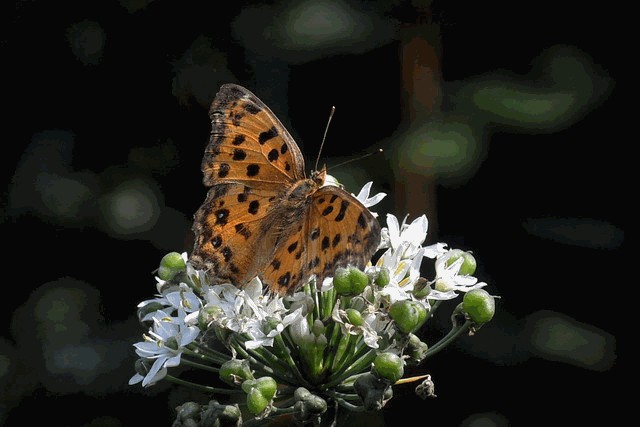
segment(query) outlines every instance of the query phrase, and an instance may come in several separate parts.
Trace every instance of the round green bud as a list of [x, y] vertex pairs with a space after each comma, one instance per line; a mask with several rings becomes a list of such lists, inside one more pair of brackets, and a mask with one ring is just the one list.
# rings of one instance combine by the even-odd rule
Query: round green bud
[[454, 254], [448, 259], [446, 265], [449, 266], [458, 259], [462, 257], [463, 259], [463, 263], [459, 271], [459, 275], [472, 275], [475, 273], [477, 265], [476, 260], [470, 252], [466, 252], [458, 249], [453, 249]]
[[495, 313], [495, 299], [488, 292], [480, 288], [469, 291], [463, 296], [463, 310], [471, 320], [477, 324], [482, 324], [486, 323], [492, 319]]
[[411, 362], [418, 363], [423, 360], [426, 356], [428, 350], [428, 346], [425, 342], [421, 341], [419, 337], [413, 334], [409, 334], [409, 338], [405, 352], [409, 356]]
[[350, 308], [345, 310], [348, 319], [350, 323], [356, 326], [361, 326], [364, 322], [364, 320], [360, 311]]
[[247, 394], [247, 405], [249, 410], [255, 415], [262, 413], [270, 404], [276, 393], [277, 389], [277, 383], [272, 377], [262, 377], [255, 380], [248, 380], [242, 383], [241, 387]]
[[241, 384], [246, 381], [254, 379], [248, 360], [230, 359], [221, 365], [219, 373], [219, 376], [221, 380], [230, 385], [236, 385]]
[[393, 383], [401, 379], [404, 374], [403, 360], [398, 355], [388, 352], [382, 352], [377, 355], [373, 362], [373, 371], [378, 377], [383, 378]]
[[171, 280], [178, 274], [186, 270], [186, 264], [184, 260], [180, 254], [176, 252], [170, 252], [164, 256], [161, 260], [160, 265], [158, 271], [158, 277], [163, 280]]
[[389, 315], [394, 321], [398, 329], [402, 332], [407, 334], [415, 331], [423, 325], [427, 318], [427, 310], [424, 305], [419, 302], [410, 300], [401, 300], [392, 304], [389, 310]]
[[266, 398], [258, 389], [252, 387], [247, 394], [247, 407], [250, 412], [255, 415], [261, 414], [270, 404], [271, 400]]
[[386, 286], [389, 284], [390, 280], [390, 274], [388, 268], [384, 267], [382, 267], [378, 272], [375, 277], [374, 281], [377, 286], [382, 287]]
[[426, 298], [430, 294], [431, 288], [427, 279], [420, 276], [414, 285], [413, 295], [417, 298], [421, 299]]
[[200, 329], [204, 331], [208, 329], [211, 322], [218, 316], [224, 314], [223, 309], [218, 306], [206, 306], [201, 309], [198, 314], [198, 325]]
[[352, 296], [359, 295], [365, 288], [369, 282], [369, 277], [362, 271], [354, 267], [341, 268], [341, 267], [336, 269], [333, 280], [334, 289], [335, 289], [338, 295]]

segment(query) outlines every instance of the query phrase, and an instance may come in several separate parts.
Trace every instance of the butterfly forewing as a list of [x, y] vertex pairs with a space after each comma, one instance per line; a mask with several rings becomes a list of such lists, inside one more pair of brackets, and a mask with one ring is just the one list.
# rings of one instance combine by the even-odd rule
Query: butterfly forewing
[[270, 109], [254, 95], [243, 87], [231, 84], [222, 86], [210, 108], [210, 116], [212, 123], [212, 131], [209, 144], [206, 149], [202, 164], [205, 185], [212, 186], [215, 182], [226, 181], [241, 182], [251, 186], [257, 184], [262, 188], [271, 188], [277, 191], [286, 185], [304, 178], [304, 162], [301, 152], [288, 132]]

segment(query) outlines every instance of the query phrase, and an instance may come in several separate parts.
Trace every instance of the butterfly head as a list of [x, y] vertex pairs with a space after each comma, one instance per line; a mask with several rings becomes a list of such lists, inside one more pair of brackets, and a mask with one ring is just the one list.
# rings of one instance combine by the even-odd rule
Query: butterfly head
[[311, 180], [315, 182], [319, 187], [323, 185], [325, 183], [326, 175], [326, 165], [319, 170], [315, 170], [311, 172]]

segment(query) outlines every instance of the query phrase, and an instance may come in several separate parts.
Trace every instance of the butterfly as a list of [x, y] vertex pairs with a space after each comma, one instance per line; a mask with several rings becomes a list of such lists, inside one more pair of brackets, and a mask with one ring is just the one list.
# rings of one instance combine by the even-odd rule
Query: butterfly
[[206, 271], [212, 284], [231, 283], [240, 288], [257, 276], [272, 291], [281, 295], [294, 293], [314, 275], [319, 285], [327, 277], [332, 277], [336, 268], [352, 265], [362, 269], [375, 252], [380, 242], [380, 225], [370, 211], [352, 195], [338, 186], [325, 185], [326, 166], [306, 177], [304, 158], [296, 142], [273, 112], [249, 90], [236, 84], [223, 84], [215, 97], [209, 111], [212, 129], [201, 165], [204, 186], [210, 187], [205, 200], [194, 216], [193, 231], [196, 237], [190, 260], [195, 267]]

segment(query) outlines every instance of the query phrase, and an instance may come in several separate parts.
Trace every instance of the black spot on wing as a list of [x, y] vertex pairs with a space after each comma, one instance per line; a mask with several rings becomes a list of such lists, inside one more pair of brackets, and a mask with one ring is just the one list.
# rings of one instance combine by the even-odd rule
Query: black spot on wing
[[232, 250], [227, 246], [225, 246], [221, 251], [225, 260], [225, 262], [229, 262], [233, 255]]
[[319, 236], [320, 233], [319, 228], [315, 228], [311, 231], [310, 236], [311, 240], [316, 240]]
[[215, 212], [216, 220], [216, 224], [225, 225], [226, 225], [228, 219], [229, 211], [228, 209], [220, 209]]
[[248, 212], [253, 215], [257, 214], [257, 213], [259, 209], [260, 205], [259, 201], [255, 200], [254, 200], [249, 203], [249, 207]]
[[260, 166], [256, 164], [249, 164], [247, 167], [247, 176], [252, 177], [258, 175], [260, 168]]
[[332, 212], [333, 211], [333, 207], [332, 205], [328, 205], [322, 212], [322, 215], [325, 216], [326, 216]]
[[359, 215], [358, 220], [357, 219], [358, 225], [362, 228], [366, 228], [367, 224], [365, 216], [363, 212], [362, 211]]
[[218, 170], [218, 176], [219, 178], [223, 178], [227, 176], [230, 170], [230, 165], [226, 163], [221, 163]]
[[246, 152], [242, 149], [235, 148], [233, 152], [232, 158], [237, 161], [242, 160], [244, 160], [246, 157]]
[[249, 103], [245, 104], [245, 111], [247, 111], [249, 113], [254, 115], [257, 114], [262, 111], [258, 106], [252, 103]]
[[345, 216], [348, 207], [350, 203], [346, 200], [342, 200], [341, 203], [340, 209], [338, 214], [335, 218], [335, 221], [339, 222], [343, 220]]
[[240, 234], [247, 239], [251, 236], [251, 232], [248, 228], [247, 229], [243, 223], [238, 223], [240, 224], [236, 224], [235, 227], [236, 232]]
[[262, 145], [264, 144], [269, 140], [278, 136], [278, 132], [274, 126], [272, 126], [269, 130], [261, 132], [258, 138], [258, 142]]
[[290, 280], [291, 275], [290, 272], [286, 272], [286, 273], [279, 277], [277, 281], [278, 284], [282, 287], [287, 287], [288, 284]]
[[330, 245], [330, 240], [328, 236], [324, 236], [322, 240], [321, 245], [322, 250], [326, 250]]

